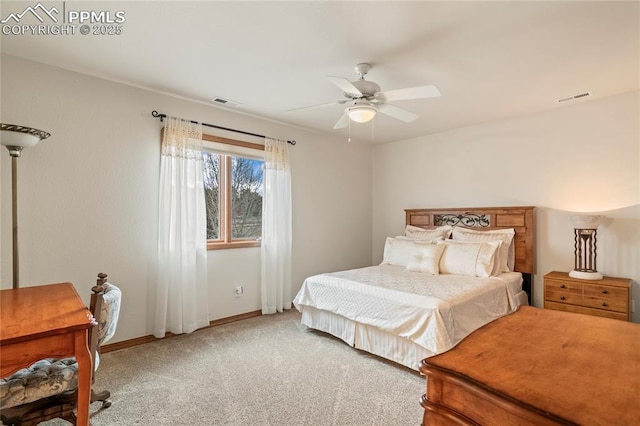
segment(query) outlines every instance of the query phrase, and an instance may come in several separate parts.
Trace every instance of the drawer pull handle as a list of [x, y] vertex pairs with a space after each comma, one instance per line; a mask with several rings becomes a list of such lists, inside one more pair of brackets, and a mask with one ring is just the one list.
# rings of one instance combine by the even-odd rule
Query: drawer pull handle
[[609, 305], [605, 302], [603, 302], [602, 305], [603, 307], [607, 307]]
[[561, 300], [565, 300], [565, 296], [561, 296], [560, 299]]
[[607, 290], [603, 290], [602, 293], [603, 294], [608, 294], [608, 291]]
[[563, 283], [560, 287], [560, 288], [565, 289], [566, 287]]

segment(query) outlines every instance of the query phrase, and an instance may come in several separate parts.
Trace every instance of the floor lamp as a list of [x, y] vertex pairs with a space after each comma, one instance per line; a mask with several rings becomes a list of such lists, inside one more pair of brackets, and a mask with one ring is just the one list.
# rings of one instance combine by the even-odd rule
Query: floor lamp
[[24, 148], [34, 146], [40, 141], [49, 137], [50, 133], [24, 126], [10, 124], [0, 123], [0, 144], [7, 147], [11, 156], [12, 186], [12, 256], [13, 266], [12, 270], [13, 276], [13, 289], [19, 288], [18, 238], [17, 191], [17, 160]]

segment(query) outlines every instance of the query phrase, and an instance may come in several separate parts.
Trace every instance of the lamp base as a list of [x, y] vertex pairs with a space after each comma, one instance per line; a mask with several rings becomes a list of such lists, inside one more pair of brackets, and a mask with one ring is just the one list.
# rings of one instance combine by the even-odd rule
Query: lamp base
[[569, 273], [569, 276], [575, 278], [579, 279], [592, 280], [599, 280], [603, 279], [603, 275], [601, 273], [597, 272], [585, 272], [573, 270]]

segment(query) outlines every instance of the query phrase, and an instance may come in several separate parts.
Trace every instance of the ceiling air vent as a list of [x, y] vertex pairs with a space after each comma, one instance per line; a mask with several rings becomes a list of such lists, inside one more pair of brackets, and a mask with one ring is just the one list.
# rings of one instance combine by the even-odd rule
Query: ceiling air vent
[[241, 105], [239, 102], [237, 102], [227, 99], [220, 97], [215, 97], [210, 100], [214, 103], [215, 103], [229, 107], [237, 107]]
[[566, 102], [567, 101], [571, 101], [587, 97], [591, 96], [591, 93], [589, 92], [585, 92], [583, 93], [577, 94], [569, 97], [563, 98], [558, 100], [558, 103]]

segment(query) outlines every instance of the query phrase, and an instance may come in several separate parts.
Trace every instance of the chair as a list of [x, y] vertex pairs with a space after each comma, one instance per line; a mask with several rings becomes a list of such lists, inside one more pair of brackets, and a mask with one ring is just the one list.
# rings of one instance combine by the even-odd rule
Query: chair
[[[45, 359], [0, 380], [0, 418], [4, 425], [17, 426], [29, 426], [55, 418], [61, 418], [76, 424], [75, 412], [77, 399], [77, 373], [78, 367], [75, 357], [61, 359]], [[92, 355], [93, 369], [94, 373], [99, 366], [100, 355], [100, 346], [113, 337], [116, 329], [121, 301], [121, 292], [119, 288], [107, 282], [107, 274], [99, 273], [96, 286], [92, 287], [90, 310], [98, 324], [89, 331], [89, 348]], [[111, 405], [109, 391], [95, 392], [92, 387], [91, 396], [91, 403], [101, 401], [102, 405], [96, 413]]]

